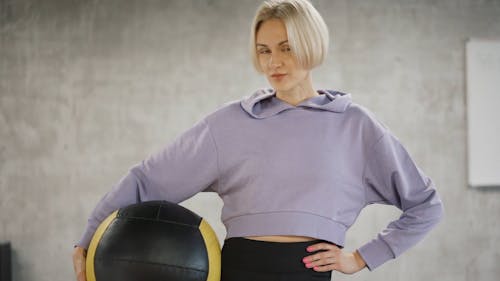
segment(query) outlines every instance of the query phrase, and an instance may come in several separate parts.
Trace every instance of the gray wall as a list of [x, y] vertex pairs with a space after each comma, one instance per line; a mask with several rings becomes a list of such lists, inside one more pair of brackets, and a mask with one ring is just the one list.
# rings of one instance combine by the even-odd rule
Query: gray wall
[[[13, 250], [14, 281], [59, 281], [73, 279], [71, 259], [72, 246], [82, 233], [86, 219], [99, 198], [134, 164], [163, 146], [203, 116], [225, 102], [237, 99], [268, 83], [252, 69], [247, 56], [247, 41], [250, 22], [259, 1], [202, 0], [152, 1], [0, 0], [0, 241], [12, 241]], [[326, 64], [312, 72], [316, 88], [331, 88], [352, 93], [355, 101], [371, 109], [402, 141], [420, 166], [435, 182], [446, 208], [445, 220], [417, 246], [373, 272], [366, 270], [351, 276], [335, 273], [334, 280], [498, 280], [500, 259], [499, 190], [471, 190], [466, 185], [465, 40], [470, 37], [500, 38], [500, 1], [491, 0], [361, 1], [314, 1], [330, 28], [332, 44]], [[348, 234], [346, 250], [352, 250], [370, 239], [391, 220], [400, 216], [396, 208], [376, 205], [366, 208]], [[184, 203], [209, 219], [222, 241], [225, 232], [218, 218], [222, 203], [215, 195], [198, 195]]]

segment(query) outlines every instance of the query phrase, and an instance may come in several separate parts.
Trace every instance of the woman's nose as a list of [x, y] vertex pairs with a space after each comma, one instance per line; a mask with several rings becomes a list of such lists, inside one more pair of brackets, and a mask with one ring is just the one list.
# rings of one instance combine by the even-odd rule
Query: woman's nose
[[268, 61], [270, 67], [274, 68], [282, 65], [282, 59], [279, 55], [275, 54], [272, 54], [269, 59], [269, 63]]

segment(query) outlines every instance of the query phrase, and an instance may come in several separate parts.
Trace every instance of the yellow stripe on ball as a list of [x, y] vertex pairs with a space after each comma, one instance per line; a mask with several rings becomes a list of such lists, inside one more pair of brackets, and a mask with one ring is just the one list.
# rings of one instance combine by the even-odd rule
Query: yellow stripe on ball
[[94, 259], [97, 247], [104, 233], [113, 220], [117, 217], [118, 210], [110, 215], [100, 224], [95, 233], [91, 241], [87, 252], [86, 261], [86, 275], [87, 281], [96, 281], [94, 266]]
[[221, 276], [221, 250], [219, 242], [217, 237], [215, 233], [209, 224], [202, 218], [199, 228], [201, 234], [203, 238], [205, 243], [208, 256], [209, 269], [208, 274], [207, 281], [219, 281]]

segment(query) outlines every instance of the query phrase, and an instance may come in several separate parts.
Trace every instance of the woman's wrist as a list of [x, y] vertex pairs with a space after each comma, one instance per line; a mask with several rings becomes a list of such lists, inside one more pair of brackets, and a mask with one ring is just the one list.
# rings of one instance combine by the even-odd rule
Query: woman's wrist
[[366, 263], [362, 257], [357, 250], [353, 253], [356, 262], [358, 265], [360, 270], [364, 268], [365, 266], [366, 268]]

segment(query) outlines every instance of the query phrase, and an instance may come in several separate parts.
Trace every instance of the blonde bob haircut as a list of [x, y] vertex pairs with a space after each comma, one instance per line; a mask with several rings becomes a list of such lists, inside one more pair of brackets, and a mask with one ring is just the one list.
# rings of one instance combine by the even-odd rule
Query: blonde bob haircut
[[267, 0], [258, 7], [251, 27], [250, 46], [251, 59], [254, 66], [259, 73], [263, 73], [257, 56], [256, 41], [256, 35], [262, 23], [267, 20], [272, 19], [281, 19], [286, 27], [289, 45], [300, 66], [309, 70], [323, 63], [328, 52], [329, 38], [328, 28], [320, 14], [308, 0]]

